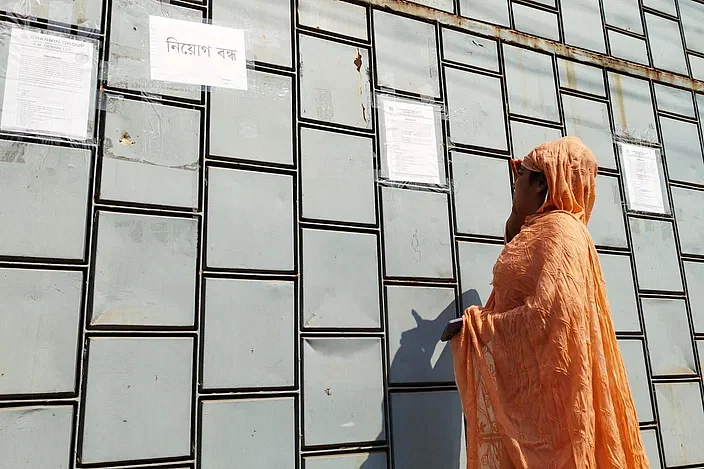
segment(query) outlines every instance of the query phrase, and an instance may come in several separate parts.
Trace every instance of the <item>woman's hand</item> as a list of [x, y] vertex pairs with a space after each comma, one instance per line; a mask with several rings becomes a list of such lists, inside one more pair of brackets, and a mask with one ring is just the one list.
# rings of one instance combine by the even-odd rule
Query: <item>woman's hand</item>
[[523, 159], [519, 159], [511, 158], [510, 163], [511, 169], [513, 174], [514, 180], [518, 177], [519, 173], [519, 168], [521, 167]]
[[[512, 211], [506, 223], [505, 230], [505, 240], [507, 244], [511, 242], [514, 237], [519, 233], [525, 221], [526, 217], [517, 213], [514, 207], [512, 207]], [[513, 175], [514, 181], [519, 177], [519, 169], [522, 163], [522, 159], [515, 159], [511, 158], [510, 164]]]
[[510, 243], [520, 231], [525, 221], [526, 217], [519, 214], [513, 209], [506, 223], [505, 231], [506, 243]]

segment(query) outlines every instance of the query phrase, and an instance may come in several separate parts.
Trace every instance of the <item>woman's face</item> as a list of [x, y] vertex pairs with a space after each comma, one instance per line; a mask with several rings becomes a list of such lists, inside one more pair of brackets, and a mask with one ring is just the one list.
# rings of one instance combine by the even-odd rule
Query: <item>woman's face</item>
[[513, 208], [520, 216], [529, 216], [535, 214], [541, 207], [545, 200], [547, 186], [543, 175], [530, 177], [532, 172], [521, 165], [517, 165], [514, 185]]

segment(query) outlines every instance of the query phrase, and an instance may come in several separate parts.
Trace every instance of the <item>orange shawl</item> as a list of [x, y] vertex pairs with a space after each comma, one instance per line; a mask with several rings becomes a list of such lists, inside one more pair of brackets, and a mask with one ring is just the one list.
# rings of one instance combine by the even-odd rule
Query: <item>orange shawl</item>
[[635, 410], [610, 315], [602, 272], [593, 242], [586, 228], [595, 200], [596, 161], [592, 153], [577, 137], [567, 137], [536, 147], [525, 159], [526, 166], [545, 173], [548, 189], [547, 201], [536, 215], [528, 218], [521, 231], [504, 249], [494, 268], [493, 292], [484, 307], [471, 307], [465, 312], [462, 331], [451, 341], [456, 380], [467, 422], [467, 469], [510, 469], [645, 469], [649, 467], [644, 451]]

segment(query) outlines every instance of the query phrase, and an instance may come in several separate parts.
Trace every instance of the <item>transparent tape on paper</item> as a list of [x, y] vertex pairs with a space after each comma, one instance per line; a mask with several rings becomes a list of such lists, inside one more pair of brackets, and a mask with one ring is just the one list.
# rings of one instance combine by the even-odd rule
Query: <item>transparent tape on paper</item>
[[449, 180], [446, 168], [446, 159], [444, 142], [443, 121], [446, 117], [444, 106], [437, 103], [398, 97], [386, 94], [376, 94], [375, 99], [378, 114], [379, 136], [379, 152], [378, 179], [382, 182], [400, 186], [415, 185], [425, 186], [441, 191], [448, 190]]
[[99, 0], [0, 0], [0, 10], [10, 16], [25, 19], [46, 21], [52, 25], [61, 25], [65, 27], [76, 26], [80, 29], [100, 31], [101, 27], [104, 1]]
[[633, 138], [614, 135], [616, 145], [625, 187], [625, 204], [628, 211], [638, 213], [643, 213], [659, 215], [671, 215], [671, 209], [668, 197], [661, 146], [656, 141], [651, 142]]
[[95, 144], [97, 86], [99, 63], [99, 42], [94, 39], [72, 35], [57, 31], [37, 29], [9, 22], [0, 22], [0, 62], [4, 68], [0, 72], [2, 83], [2, 110], [0, 118], [0, 133], [7, 135], [24, 136], [46, 139], [54, 139], [83, 144]]

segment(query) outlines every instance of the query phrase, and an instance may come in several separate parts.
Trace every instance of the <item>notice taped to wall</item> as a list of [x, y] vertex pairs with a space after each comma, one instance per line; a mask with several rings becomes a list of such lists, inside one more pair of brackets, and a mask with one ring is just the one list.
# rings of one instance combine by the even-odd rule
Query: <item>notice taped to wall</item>
[[89, 114], [91, 107], [92, 76], [94, 60], [94, 43], [76, 40], [61, 36], [41, 33], [19, 28], [13, 28], [10, 41], [2, 115], [0, 126], [2, 130], [64, 137], [81, 140], [87, 140]]
[[619, 143], [627, 190], [627, 196], [629, 209], [636, 211], [662, 214], [666, 214], [663, 192], [662, 178], [658, 158], [658, 154], [656, 148], [646, 147], [623, 143]]
[[247, 78], [244, 31], [230, 28], [201, 23], [197, 23], [156, 16], [149, 16], [150, 56], [150, 76], [153, 80], [245, 90], [247, 89]]
[[395, 181], [434, 184], [441, 184], [438, 159], [438, 147], [435, 122], [435, 110], [433, 106], [428, 104], [404, 102], [393, 100], [384, 100], [383, 105], [383, 112], [385, 131], [386, 154], [388, 170], [388, 178]]

